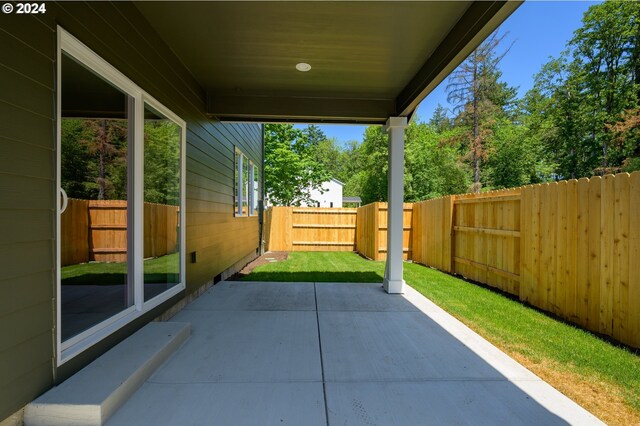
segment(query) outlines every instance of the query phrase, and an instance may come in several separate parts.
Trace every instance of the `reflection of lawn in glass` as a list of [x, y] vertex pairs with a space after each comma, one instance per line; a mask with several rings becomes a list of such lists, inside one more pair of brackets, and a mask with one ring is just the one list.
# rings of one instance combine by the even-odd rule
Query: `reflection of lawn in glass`
[[[121, 285], [125, 283], [125, 277], [127, 273], [127, 263], [107, 263], [95, 262], [62, 267], [61, 277], [62, 279], [62, 285]], [[144, 261], [144, 283], [177, 283], [179, 278], [179, 253], [175, 253]]]

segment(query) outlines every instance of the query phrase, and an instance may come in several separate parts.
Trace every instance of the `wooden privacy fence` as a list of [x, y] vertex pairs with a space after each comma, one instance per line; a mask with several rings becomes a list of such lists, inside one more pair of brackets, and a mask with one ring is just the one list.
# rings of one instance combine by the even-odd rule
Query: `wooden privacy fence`
[[[387, 203], [376, 202], [357, 209], [356, 250], [361, 254], [368, 258], [375, 260], [386, 260], [387, 246], [387, 218], [388, 210]], [[403, 257], [406, 261], [412, 258], [412, 225], [413, 209], [411, 203], [405, 203], [403, 210]]]
[[356, 218], [357, 210], [353, 208], [314, 208], [292, 207], [272, 207], [265, 213], [265, 242], [269, 251], [355, 251]]
[[[61, 260], [62, 266], [83, 263], [90, 261], [107, 262], [123, 262], [127, 260], [127, 202], [122, 200], [87, 200], [69, 199], [68, 205], [61, 217]], [[178, 245], [179, 207], [175, 206], [150, 203], [144, 203], [144, 258], [156, 257], [175, 252]]]
[[413, 260], [449, 272], [455, 273], [500, 289], [516, 296], [521, 300], [596, 332], [608, 335], [631, 346], [640, 347], [640, 172], [530, 186], [484, 194], [446, 197], [414, 204], [413, 241]]

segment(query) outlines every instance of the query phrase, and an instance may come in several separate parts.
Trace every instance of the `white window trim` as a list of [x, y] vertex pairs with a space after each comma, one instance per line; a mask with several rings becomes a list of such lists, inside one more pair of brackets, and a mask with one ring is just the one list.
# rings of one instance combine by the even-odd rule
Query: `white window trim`
[[[245, 157], [241, 150], [236, 147], [234, 153], [234, 166], [236, 169], [233, 173], [237, 175], [237, 181], [234, 181], [236, 194], [236, 198], [234, 208], [234, 217], [243, 217], [242, 211], [243, 197], [243, 162]], [[237, 164], [235, 164], [236, 155], [238, 159]]]
[[[58, 206], [56, 217], [56, 266], [55, 270], [56, 288], [56, 366], [61, 365], [142, 315], [184, 290], [186, 278], [186, 264], [185, 260], [186, 240], [186, 122], [160, 103], [85, 45], [58, 25], [57, 30], [57, 45], [56, 142], [57, 155], [56, 198]], [[134, 305], [81, 333], [63, 342], [61, 334], [61, 252], [59, 245], [61, 241], [60, 202], [58, 190], [61, 186], [61, 61], [63, 51], [89, 68], [95, 73], [135, 99], [133, 155], [134, 181], [133, 212], [133, 265]], [[145, 103], [164, 115], [181, 127], [181, 147], [180, 242], [180, 283], [144, 303], [144, 273], [143, 266], [144, 234], [143, 221], [144, 107]]]
[[[247, 156], [242, 152], [242, 165], [241, 170], [242, 172], [240, 180], [241, 181], [243, 194], [241, 199], [242, 203], [241, 210], [241, 214], [244, 218], [249, 216], [249, 210], [250, 206], [249, 205], [251, 198], [249, 191], [249, 182], [244, 182], [244, 170], [245, 164], [247, 169], [247, 181], [249, 177], [250, 162]], [[245, 212], [244, 205], [246, 202], [246, 206], [247, 204], [246, 215]], [[245, 198], [245, 191], [246, 193], [246, 201]]]
[[[249, 216], [258, 216], [259, 211], [258, 202], [260, 198], [260, 193], [256, 194], [256, 191], [259, 190], [259, 170], [255, 163], [250, 160], [249, 177], [249, 199], [250, 201]], [[256, 180], [258, 180], [258, 187], [256, 187]]]
[[253, 217], [256, 213], [254, 207], [254, 187], [255, 179], [254, 181], [255, 171], [255, 166], [253, 162], [249, 160], [248, 179], [248, 215]]

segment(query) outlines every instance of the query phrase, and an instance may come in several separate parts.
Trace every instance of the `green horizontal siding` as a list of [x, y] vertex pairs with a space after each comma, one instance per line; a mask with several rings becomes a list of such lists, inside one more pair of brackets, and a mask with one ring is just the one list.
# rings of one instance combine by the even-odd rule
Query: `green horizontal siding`
[[198, 251], [198, 264], [187, 263], [187, 293], [195, 290], [258, 248], [258, 218], [233, 218], [234, 147], [239, 147], [256, 165], [262, 161], [261, 127], [254, 124], [225, 124], [213, 122], [205, 114], [205, 92], [132, 3], [110, 2], [48, 2], [46, 15], [30, 16], [0, 15], [0, 118], [0, 203], [0, 268], [4, 271], [0, 281], [0, 421], [52, 386], [54, 382], [71, 374], [142, 325], [145, 321], [138, 321], [61, 368], [55, 369], [55, 256], [56, 148], [55, 133], [56, 25], [60, 25], [187, 122], [187, 252]]

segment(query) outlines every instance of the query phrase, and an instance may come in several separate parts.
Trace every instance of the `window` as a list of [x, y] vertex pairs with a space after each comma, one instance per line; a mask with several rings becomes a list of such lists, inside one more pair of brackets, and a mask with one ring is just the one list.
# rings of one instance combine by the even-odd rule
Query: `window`
[[234, 208], [234, 212], [235, 216], [254, 216], [258, 214], [259, 182], [258, 170], [253, 162], [249, 160], [237, 147], [235, 153], [234, 178], [235, 187], [234, 191], [235, 195]]
[[253, 162], [250, 162], [249, 175], [249, 180], [250, 206], [249, 215], [251, 216], [258, 215], [259, 187], [259, 170]]
[[57, 290], [58, 365], [64, 362], [184, 289], [184, 180], [186, 123], [72, 36], [58, 27], [58, 154], [57, 177], [60, 194], [57, 234], [58, 247]]
[[248, 208], [249, 204], [249, 163], [246, 156], [242, 155], [242, 160], [242, 215], [247, 216], [249, 212]]
[[242, 163], [242, 153], [236, 147], [235, 154], [234, 179], [235, 187], [235, 210], [234, 212], [236, 216], [242, 216], [242, 195], [243, 197], [242, 188], [242, 183], [241, 179], [242, 173], [241, 174], [243, 164]]
[[240, 150], [236, 148], [235, 153], [234, 181], [235, 183], [235, 216], [247, 216], [249, 211], [248, 209], [249, 203], [249, 162], [246, 156]]

